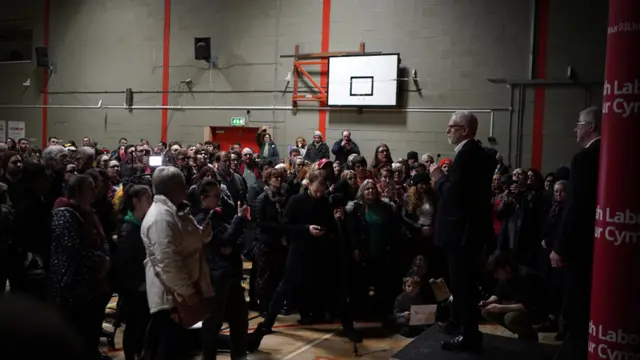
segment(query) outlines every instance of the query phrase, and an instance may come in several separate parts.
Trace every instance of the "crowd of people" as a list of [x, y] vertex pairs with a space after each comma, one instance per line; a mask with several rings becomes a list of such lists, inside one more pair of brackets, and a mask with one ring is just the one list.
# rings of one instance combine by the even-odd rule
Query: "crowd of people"
[[[297, 311], [302, 326], [340, 320], [346, 337], [355, 343], [363, 341], [353, 322], [357, 320], [375, 321], [406, 336], [416, 336], [426, 327], [410, 322], [412, 305], [437, 304], [437, 321], [442, 331], [456, 335], [441, 345], [446, 350], [478, 351], [483, 340], [477, 324], [483, 319], [501, 324], [525, 341], [538, 342], [538, 332], [556, 332], [562, 340], [568, 328], [571, 337], [582, 341], [583, 314], [589, 300], [575, 299], [589, 284], [582, 274], [588, 267], [584, 250], [575, 250], [575, 225], [583, 218], [574, 213], [590, 210], [574, 206], [596, 197], [582, 187], [582, 198], [568, 206], [565, 198], [574, 183], [591, 173], [575, 175], [566, 166], [544, 176], [536, 169], [510, 169], [496, 150], [482, 145], [476, 137], [478, 121], [472, 112], [454, 112], [447, 128], [448, 141], [455, 147], [455, 158], [445, 158], [411, 151], [395, 161], [386, 143], [378, 145], [369, 163], [348, 130], [330, 147], [318, 131], [310, 143], [300, 136], [283, 160], [265, 126], [256, 134], [258, 153], [237, 144], [227, 150], [210, 141], [189, 145], [177, 142], [152, 144], [145, 140], [132, 144], [124, 137], [112, 151], [85, 137], [80, 146], [51, 137], [43, 151], [31, 146], [26, 138], [0, 144], [2, 172], [0, 180], [1, 231], [0, 283], [8, 280], [10, 291], [29, 295], [55, 305], [81, 336], [85, 359], [107, 357], [97, 350], [106, 306], [115, 292], [120, 297], [118, 309], [125, 324], [124, 349], [126, 358], [175, 359], [182, 350], [177, 340], [197, 321], [202, 320], [200, 345], [204, 359], [212, 359], [223, 348], [236, 360], [259, 348], [262, 337], [271, 333], [277, 316]], [[576, 131], [585, 152], [598, 139], [600, 112], [589, 108], [581, 114]], [[248, 309], [256, 310], [264, 319], [255, 331], [248, 334]], [[243, 285], [243, 262], [252, 262], [247, 302]], [[566, 272], [581, 280], [566, 292]], [[437, 296], [435, 289], [449, 286], [451, 296]], [[224, 320], [229, 324], [230, 336], [219, 335]], [[567, 297], [571, 298], [573, 310], [567, 309]]]

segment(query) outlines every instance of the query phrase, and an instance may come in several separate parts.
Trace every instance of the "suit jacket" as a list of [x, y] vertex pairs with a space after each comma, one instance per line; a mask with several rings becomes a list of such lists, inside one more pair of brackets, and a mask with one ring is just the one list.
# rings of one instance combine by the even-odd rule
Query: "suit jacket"
[[457, 154], [447, 174], [438, 179], [435, 186], [437, 201], [437, 207], [434, 244], [449, 250], [482, 251], [485, 243], [493, 235], [492, 218], [492, 195], [491, 184], [494, 171], [497, 165], [497, 160], [479, 144], [477, 140], [471, 139], [465, 143]]
[[559, 231], [554, 242], [554, 251], [563, 258], [565, 263], [578, 263], [590, 266], [593, 259], [595, 215], [597, 202], [600, 144], [600, 138], [574, 155], [570, 167], [570, 185], [567, 193]]

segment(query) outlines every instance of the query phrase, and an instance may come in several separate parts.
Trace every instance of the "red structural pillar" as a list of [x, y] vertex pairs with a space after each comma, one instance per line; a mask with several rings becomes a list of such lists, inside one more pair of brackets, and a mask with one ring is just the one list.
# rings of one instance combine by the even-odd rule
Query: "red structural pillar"
[[589, 360], [604, 359], [640, 359], [640, 255], [640, 166], [638, 161], [640, 132], [640, 0], [610, 0], [605, 77], [598, 199], [598, 210], [596, 216], [596, 227], [589, 344]]

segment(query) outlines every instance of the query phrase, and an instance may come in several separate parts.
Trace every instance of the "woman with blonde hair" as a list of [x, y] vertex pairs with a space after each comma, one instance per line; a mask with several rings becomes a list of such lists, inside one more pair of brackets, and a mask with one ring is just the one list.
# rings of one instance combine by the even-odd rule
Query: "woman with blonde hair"
[[298, 148], [301, 156], [304, 158], [306, 152], [307, 146], [307, 142], [305, 138], [301, 136], [298, 136], [295, 141], [295, 143], [294, 147]]
[[425, 255], [425, 247], [433, 235], [433, 231], [435, 208], [435, 196], [430, 184], [431, 180], [428, 174], [424, 173], [420, 173], [413, 176], [411, 180], [411, 186], [408, 191], [407, 196], [407, 206], [403, 209], [405, 222], [410, 224], [413, 229], [412, 236], [416, 240], [417, 253]]
[[394, 269], [399, 269], [398, 254], [401, 247], [401, 242], [396, 240], [400, 234], [400, 219], [393, 204], [383, 199], [375, 181], [371, 179], [365, 179], [359, 187], [355, 200], [348, 203], [345, 209], [345, 215], [346, 235], [351, 245], [353, 262], [357, 270], [354, 276], [353, 292], [352, 297], [355, 309], [365, 309], [368, 302], [370, 285], [375, 287], [375, 295], [374, 299], [375, 307], [373, 314], [358, 314], [362, 315], [373, 315], [382, 319], [392, 313], [394, 299], [398, 295], [396, 285], [405, 269], [400, 273]]
[[402, 216], [405, 228], [408, 232], [412, 241], [412, 257], [419, 255], [423, 255], [428, 265], [428, 278], [447, 278], [448, 273], [446, 264], [442, 255], [441, 250], [433, 245], [436, 205], [436, 199], [434, 191], [431, 185], [431, 179], [429, 175], [425, 173], [416, 173], [411, 180], [411, 185], [407, 194], [406, 206], [402, 208]]

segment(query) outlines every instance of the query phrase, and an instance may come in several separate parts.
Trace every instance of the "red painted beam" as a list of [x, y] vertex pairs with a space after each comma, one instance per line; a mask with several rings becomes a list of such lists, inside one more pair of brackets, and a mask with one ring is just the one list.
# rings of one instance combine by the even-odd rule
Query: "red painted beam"
[[[49, 71], [49, 67], [43, 69], [43, 89], [41, 101], [43, 106], [41, 110], [41, 115], [42, 119], [41, 126], [41, 145], [43, 149], [47, 146], [48, 138], [48, 108], [45, 106], [48, 105], [48, 93]], [[47, 48], [49, 47], [50, 39], [50, 16], [51, 0], [44, 0], [43, 29], [43, 46]]]
[[[534, 73], [536, 79], [545, 79], [547, 75], [548, 37], [549, 35], [549, 22], [550, 0], [537, 0], [536, 43], [536, 59]], [[546, 91], [544, 87], [539, 86], [534, 89], [534, 105], [531, 158], [531, 166], [536, 169], [541, 170], [542, 165], [543, 137], [545, 116], [546, 96]]]
[[[168, 87], [169, 89], [169, 77], [170, 55], [170, 40], [171, 18], [171, 0], [164, 0], [164, 23], [163, 46], [163, 57], [162, 88], [162, 98], [161, 102], [164, 107], [168, 106], [169, 100]], [[164, 108], [161, 111], [162, 120], [161, 129], [161, 141], [165, 142], [167, 141], [168, 125], [168, 109]]]
[[[321, 38], [321, 52], [329, 52], [330, 34], [331, 12], [331, 0], [323, 0]], [[322, 59], [321, 70], [320, 87], [323, 89], [327, 89], [328, 85], [328, 59]], [[322, 133], [324, 139], [326, 142], [326, 134], [327, 110], [319, 110], [318, 131]], [[324, 101], [320, 106], [326, 106], [326, 101]]]

